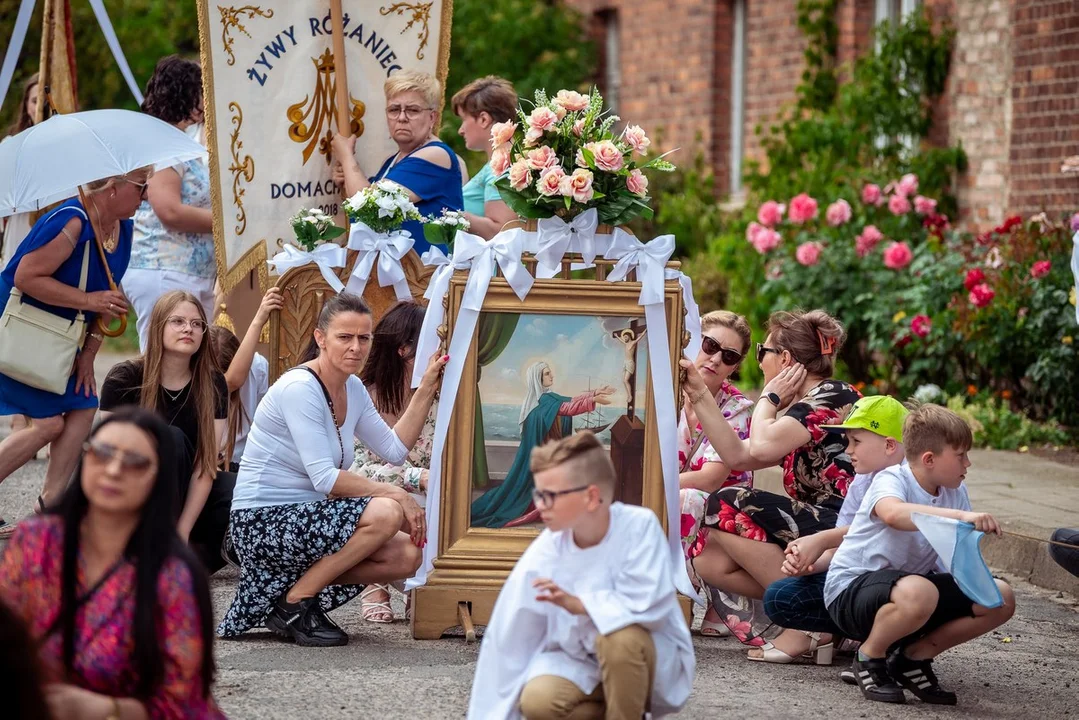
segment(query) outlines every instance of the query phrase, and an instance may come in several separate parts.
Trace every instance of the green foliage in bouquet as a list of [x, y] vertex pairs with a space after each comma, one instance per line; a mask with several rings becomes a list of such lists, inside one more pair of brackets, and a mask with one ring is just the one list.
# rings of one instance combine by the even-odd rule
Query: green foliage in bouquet
[[311, 252], [319, 246], [337, 239], [345, 233], [345, 229], [334, 224], [333, 218], [325, 214], [318, 207], [309, 209], [302, 209], [290, 218], [290, 222], [296, 237], [297, 245], [307, 252]]
[[452, 253], [452, 243], [458, 230], [466, 231], [470, 230], [470, 223], [461, 211], [444, 209], [440, 216], [432, 216], [424, 218], [424, 235], [429, 243], [447, 246]]

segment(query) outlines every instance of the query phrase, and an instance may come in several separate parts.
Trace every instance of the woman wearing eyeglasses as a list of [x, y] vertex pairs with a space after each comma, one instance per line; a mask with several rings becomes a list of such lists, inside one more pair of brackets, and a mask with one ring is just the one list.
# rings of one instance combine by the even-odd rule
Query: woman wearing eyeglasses
[[110, 370], [101, 388], [101, 410], [106, 413], [124, 405], [135, 405], [158, 412], [173, 429], [180, 446], [180, 464], [179, 491], [182, 507], [177, 526], [179, 537], [191, 543], [211, 574], [222, 567], [221, 547], [227, 530], [234, 478], [231, 474], [218, 474], [219, 450], [227, 428], [228, 388], [223, 374], [216, 369], [207, 332], [208, 323], [202, 306], [193, 294], [175, 290], [164, 294], [154, 307], [150, 318], [147, 349], [140, 357], [117, 364]]
[[[213, 243], [209, 172], [205, 158], [197, 158], [157, 172], [149, 183], [146, 197], [135, 216], [135, 237], [130, 269], [122, 286], [135, 311], [141, 352], [146, 350], [151, 313], [159, 297], [172, 290], [184, 290], [194, 295], [202, 306], [207, 317], [213, 317], [215, 301], [216, 263]], [[204, 144], [202, 74], [198, 63], [174, 55], [160, 59], [147, 85], [142, 111], [175, 126]]]
[[45, 675], [48, 716], [55, 720], [86, 720], [144, 718], [224, 718], [211, 694], [214, 671], [211, 600], [205, 571], [177, 535], [172, 521], [175, 513], [176, 455], [169, 429], [152, 412], [127, 407], [101, 422], [90, 438], [73, 483], [49, 514], [20, 524], [0, 562], [0, 597], [28, 625]]
[[767, 586], [784, 576], [781, 570], [786, 546], [795, 539], [833, 528], [848, 485], [854, 475], [843, 434], [822, 426], [840, 423], [860, 394], [851, 385], [831, 377], [845, 333], [840, 323], [822, 310], [774, 313], [769, 320], [767, 339], [757, 346], [757, 357], [766, 383], [752, 416], [752, 432], [747, 440], [740, 436], [723, 417], [698, 369], [687, 360], [681, 363], [687, 370], [686, 395], [711, 445], [732, 467], [752, 469], [781, 465], [786, 496], [738, 486], [719, 489], [708, 497], [704, 523], [709, 529], [708, 542], [693, 560], [693, 568], [710, 591], [710, 597], [731, 633], [751, 647], [749, 660], [787, 664], [810, 650], [821, 663], [830, 662], [831, 639], [787, 630], [769, 642], [764, 635], [771, 625], [759, 602]]
[[[111, 274], [118, 282], [127, 272], [131, 251], [132, 224], [130, 219], [141, 201], [141, 191], [153, 169], [146, 167], [123, 176], [109, 178], [86, 185], [86, 207], [77, 198], [67, 201], [38, 219], [0, 275], [0, 314], [14, 292], [21, 292], [22, 302], [74, 321], [79, 312], [84, 312], [88, 331], [63, 395], [37, 389], [0, 373], [0, 416], [23, 415], [31, 419], [30, 425], [11, 433], [0, 445], [0, 482], [31, 459], [45, 446], [50, 445], [50, 458], [42, 492], [37, 499], [35, 511], [40, 512], [63, 491], [78, 461], [79, 449], [91, 427], [98, 402], [93, 362], [104, 338], [97, 332], [95, 321], [99, 316], [109, 320], [127, 314], [127, 303], [121, 291], [111, 291], [90, 217], [105, 236], [101, 240]], [[9, 536], [14, 529], [0, 519], [0, 540]], [[86, 270], [86, 283], [80, 283], [84, 266]]]
[[[386, 118], [390, 133], [399, 151], [386, 160], [375, 174], [368, 178], [355, 157], [356, 136], [336, 135], [332, 142], [336, 182], [344, 185], [346, 196], [351, 196], [371, 184], [383, 179], [393, 181], [407, 190], [411, 200], [423, 216], [439, 216], [443, 210], [461, 211], [464, 207], [462, 187], [467, 178], [457, 154], [434, 134], [442, 93], [441, 84], [434, 76], [417, 71], [403, 70], [395, 73], [385, 81]], [[409, 221], [402, 224], [415, 240], [414, 250], [422, 255], [430, 246], [424, 236], [422, 224], [418, 221]]]

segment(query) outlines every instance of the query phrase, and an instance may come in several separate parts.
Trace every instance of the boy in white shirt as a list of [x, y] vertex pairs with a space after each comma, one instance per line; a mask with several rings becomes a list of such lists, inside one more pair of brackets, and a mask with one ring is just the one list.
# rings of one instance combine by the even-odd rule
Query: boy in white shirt
[[966, 454], [974, 442], [969, 427], [958, 415], [940, 406], [926, 404], [910, 412], [902, 429], [908, 463], [881, 471], [868, 489], [849, 531], [831, 561], [823, 592], [830, 616], [845, 636], [863, 641], [853, 666], [860, 688], [867, 699], [896, 703], [905, 702], [904, 687], [925, 703], [956, 704], [956, 695], [941, 688], [932, 669], [932, 660], [943, 651], [984, 634], [1006, 622], [1014, 612], [1014, 598], [1009, 585], [997, 580], [1005, 604], [992, 610], [976, 604], [964, 595], [950, 574], [937, 572], [939, 557], [910, 518], [916, 512], [950, 518], [973, 524], [979, 531], [1000, 533], [998, 524], [990, 514], [972, 512], [963, 480], [970, 463]]
[[546, 527], [521, 557], [499, 595], [480, 650], [468, 715], [473, 720], [504, 718], [642, 718], [649, 712], [658, 716], [677, 712], [689, 697], [696, 668], [691, 636], [676, 597], [669, 544], [653, 511], [612, 501], [617, 478], [608, 453], [592, 434], [583, 432], [533, 449], [530, 461], [535, 483], [533, 499]]

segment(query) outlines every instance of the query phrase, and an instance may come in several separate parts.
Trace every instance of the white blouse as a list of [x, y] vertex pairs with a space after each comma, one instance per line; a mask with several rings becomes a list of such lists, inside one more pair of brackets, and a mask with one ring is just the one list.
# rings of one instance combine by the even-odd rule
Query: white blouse
[[294, 368], [282, 376], [269, 390], [256, 409], [237, 479], [232, 504], [234, 510], [325, 500], [341, 472], [352, 460], [353, 438], [361, 442], [389, 463], [402, 464], [409, 452], [396, 434], [382, 419], [359, 378], [349, 376], [347, 384], [347, 413], [340, 430], [340, 443], [324, 393], [317, 379], [307, 370]]

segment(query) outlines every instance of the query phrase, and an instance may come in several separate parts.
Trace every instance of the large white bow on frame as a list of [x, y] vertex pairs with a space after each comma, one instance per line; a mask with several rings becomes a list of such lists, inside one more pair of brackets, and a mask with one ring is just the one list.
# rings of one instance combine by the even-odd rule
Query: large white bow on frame
[[602, 253], [608, 248], [602, 247], [605, 236], [597, 239], [596, 231], [599, 225], [597, 209], [592, 208], [575, 217], [568, 223], [556, 216], [537, 220], [537, 278], [553, 278], [560, 270], [561, 263], [566, 253], [578, 253], [582, 254], [583, 264], [578, 267], [591, 267], [597, 255]]
[[346, 249], [334, 243], [326, 243], [309, 252], [300, 249], [291, 244], [285, 244], [280, 252], [274, 255], [267, 263], [276, 274], [282, 275], [288, 270], [310, 264], [316, 264], [325, 280], [337, 294], [345, 287], [332, 268], [345, 267], [347, 256]]
[[402, 260], [415, 242], [408, 231], [398, 230], [387, 234], [377, 233], [363, 223], [353, 223], [349, 234], [348, 248], [359, 252], [350, 278], [346, 287], [347, 291], [358, 295], [362, 295], [377, 261], [378, 282], [381, 287], [392, 285], [398, 300], [411, 300], [412, 296], [402, 264]]

